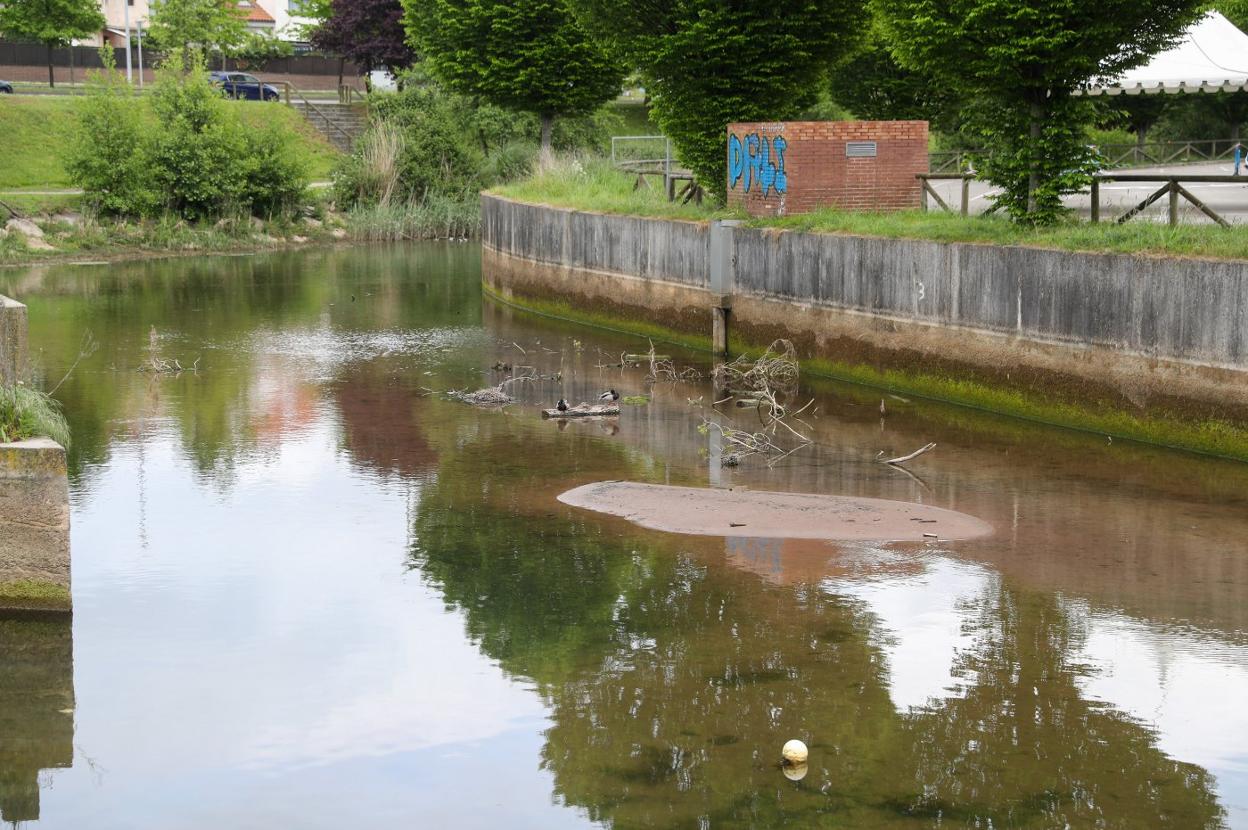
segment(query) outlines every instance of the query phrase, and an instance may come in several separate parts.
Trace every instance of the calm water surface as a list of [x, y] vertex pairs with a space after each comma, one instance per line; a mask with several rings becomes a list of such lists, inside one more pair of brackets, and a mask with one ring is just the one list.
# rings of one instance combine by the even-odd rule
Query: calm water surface
[[[55, 383], [91, 338], [98, 345], [59, 390], [76, 437], [71, 456], [75, 616], [72, 624], [0, 620], [0, 811], [5, 821], [41, 828], [516, 827], [1248, 828], [1248, 468], [889, 397], [882, 419], [878, 391], [816, 384], [811, 446], [772, 470], [759, 462], [711, 472], [716, 446], [698, 429], [713, 392], [704, 384], [656, 385], [650, 406], [626, 409], [618, 424], [541, 422], [537, 404], [586, 399], [607, 386], [647, 394], [641, 371], [599, 368], [644, 343], [515, 313], [481, 298], [476, 247], [431, 245], [0, 271], [0, 291], [29, 303], [36, 370]], [[994, 524], [991, 539], [920, 546], [676, 537], [563, 506], [554, 497], [566, 488], [605, 478], [848, 494], [919, 501], [971, 513]], [[500, 361], [563, 376], [520, 388], [521, 404], [487, 413], [428, 393], [493, 384]], [[775, 763], [782, 743], [798, 736], [811, 746], [805, 779], [790, 782]], [[872, 461], [880, 450], [901, 455], [931, 440], [940, 446], [902, 473]], [[155, 356], [199, 368], [176, 376], [138, 371]]]

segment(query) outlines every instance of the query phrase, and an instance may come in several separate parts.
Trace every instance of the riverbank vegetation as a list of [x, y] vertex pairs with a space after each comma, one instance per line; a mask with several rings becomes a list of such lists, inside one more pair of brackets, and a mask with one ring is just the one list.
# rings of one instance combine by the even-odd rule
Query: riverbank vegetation
[[554, 165], [525, 179], [493, 189], [498, 195], [530, 202], [589, 211], [700, 221], [716, 218], [740, 218], [752, 226], [801, 231], [986, 244], [1019, 245], [1074, 251], [1248, 259], [1248, 226], [1182, 225], [1174, 227], [1147, 222], [1087, 224], [1072, 219], [1049, 226], [1030, 226], [997, 216], [963, 216], [946, 213], [911, 211], [891, 213], [868, 213], [823, 209], [811, 213], [778, 218], [755, 218], [711, 205], [682, 204], [668, 201], [659, 187], [635, 187], [636, 177], [612, 168], [605, 160], [575, 159]]
[[19, 383], [9, 387], [0, 387], [0, 443], [13, 442], [35, 437], [46, 436], [67, 447], [70, 439], [68, 426], [57, 402], [45, 393]]

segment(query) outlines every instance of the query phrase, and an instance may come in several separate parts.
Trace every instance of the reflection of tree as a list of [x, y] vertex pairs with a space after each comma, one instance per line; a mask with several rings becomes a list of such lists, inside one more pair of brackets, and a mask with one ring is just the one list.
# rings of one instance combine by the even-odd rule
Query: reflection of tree
[[1220, 827], [1223, 815], [1212, 792], [1213, 778], [1202, 768], [1169, 760], [1156, 747], [1154, 733], [1109, 707], [1083, 699], [1076, 682], [1085, 669], [1074, 662], [1083, 634], [1077, 623], [1056, 596], [1001, 589], [977, 608], [981, 646], [961, 656], [958, 672], [970, 681], [966, 696], [950, 698], [934, 709], [914, 713], [907, 722], [909, 763], [925, 795], [915, 803], [916, 811], [958, 822], [991, 822], [994, 827], [1150, 827], [1159, 825], [1188, 828]]
[[[616, 828], [818, 826], [929, 827], [933, 825], [1015, 827], [1153, 827], [1165, 817], [1173, 827], [1215, 827], [1220, 817], [1207, 772], [1165, 758], [1147, 729], [1114, 711], [1079, 697], [1078, 625], [1057, 599], [1004, 589], [977, 609], [978, 646], [958, 667], [967, 679], [967, 693], [908, 713], [896, 713], [889, 696], [886, 662], [876, 646], [873, 618], [863, 606], [805, 584], [769, 585], [755, 574], [723, 567], [723, 542], [632, 532], [617, 537], [618, 522], [589, 519], [550, 503], [566, 471], [588, 462], [620, 467], [615, 458], [585, 462], [583, 446], [479, 425], [459, 432], [456, 451], [443, 453], [436, 484], [424, 493], [415, 520], [414, 564], [466, 617], [469, 632], [508, 672], [535, 678], [552, 714], [542, 762], [554, 775], [557, 798]], [[811, 744], [813, 765], [802, 784], [787, 782], [774, 764], [780, 745], [797, 736]]]
[[0, 820], [13, 822], [34, 821], [40, 817], [38, 773], [44, 769], [70, 767], [73, 759], [74, 707], [71, 624], [67, 621], [29, 621], [0, 619]]
[[[251, 432], [249, 407], [258, 375], [254, 338], [257, 334], [327, 329], [336, 333], [406, 327], [470, 326], [480, 321], [479, 258], [469, 246], [397, 246], [257, 256], [150, 260], [93, 269], [59, 266], [0, 274], [0, 292], [23, 298], [31, 307], [30, 338], [35, 362], [53, 384], [74, 360], [84, 331], [91, 331], [101, 348], [58, 389], [74, 438], [69, 454], [70, 474], [75, 480], [94, 464], [103, 463], [116, 436], [140, 431], [139, 419], [158, 417], [176, 425], [188, 457], [199, 471], [218, 476], [231, 470], [241, 452], [258, 438]], [[201, 355], [199, 376], [153, 377], [134, 371], [148, 358], [149, 330], [156, 327], [164, 356], [188, 362]], [[464, 362], [479, 365], [479, 358], [464, 356]]]
[[386, 366], [377, 360], [354, 367], [332, 387], [342, 418], [345, 443], [355, 462], [385, 473], [394, 473], [406, 478], [416, 477], [436, 466], [437, 454], [429, 444], [424, 431], [424, 394], [407, 379], [389, 373]]
[[[547, 683], [562, 683], [574, 669], [596, 666], [615, 631], [616, 600], [640, 580], [648, 569], [648, 557], [634, 552], [627, 542], [610, 536], [583, 519], [568, 519], [570, 510], [554, 502], [561, 476], [576, 466], [574, 442], [556, 440], [546, 431], [518, 440], [505, 429], [494, 431], [487, 421], [481, 439], [457, 449], [439, 469], [435, 485], [423, 491], [414, 523], [413, 565], [444, 594], [447, 604], [465, 610], [469, 634], [489, 657], [499, 660], [506, 670]], [[619, 461], [620, 451], [597, 447]]]

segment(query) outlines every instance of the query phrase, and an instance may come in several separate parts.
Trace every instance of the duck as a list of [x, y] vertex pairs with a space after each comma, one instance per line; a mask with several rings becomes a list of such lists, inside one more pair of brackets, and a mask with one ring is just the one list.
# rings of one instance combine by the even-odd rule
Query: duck
[[556, 405], [556, 410], [560, 412], [565, 412], [568, 410], [568, 406], [565, 400], [561, 398]]
[[620, 397], [619, 393], [613, 388], [599, 395], [599, 399], [605, 401], [609, 400], [612, 401], [618, 401]]

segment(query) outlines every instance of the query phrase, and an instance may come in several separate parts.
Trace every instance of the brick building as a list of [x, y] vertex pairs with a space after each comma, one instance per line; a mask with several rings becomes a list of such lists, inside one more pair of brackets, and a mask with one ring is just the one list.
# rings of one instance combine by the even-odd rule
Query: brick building
[[852, 210], [885, 211], [915, 208], [920, 204], [921, 185], [915, 176], [928, 171], [928, 125], [926, 121], [733, 123], [728, 126], [728, 203], [744, 207], [751, 216], [797, 214], [828, 206]]

